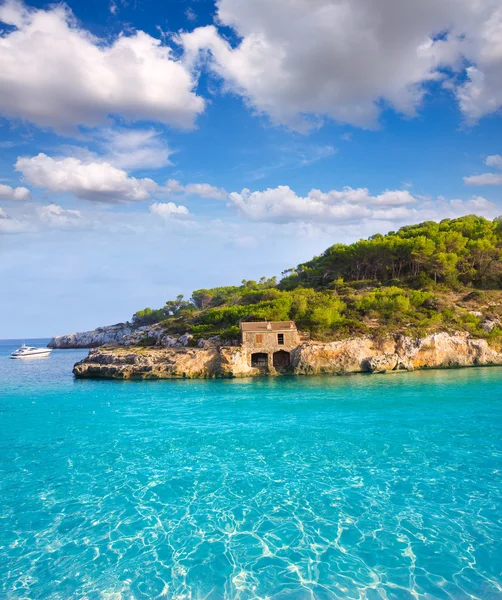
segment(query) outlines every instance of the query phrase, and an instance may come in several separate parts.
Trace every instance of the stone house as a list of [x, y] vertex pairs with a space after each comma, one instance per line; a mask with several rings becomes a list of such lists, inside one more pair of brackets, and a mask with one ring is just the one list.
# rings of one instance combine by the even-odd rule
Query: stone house
[[300, 344], [300, 337], [294, 321], [286, 321], [284, 322], [241, 322], [240, 326], [241, 330], [242, 347], [246, 352], [249, 366], [266, 370], [282, 370], [290, 366], [290, 352]]

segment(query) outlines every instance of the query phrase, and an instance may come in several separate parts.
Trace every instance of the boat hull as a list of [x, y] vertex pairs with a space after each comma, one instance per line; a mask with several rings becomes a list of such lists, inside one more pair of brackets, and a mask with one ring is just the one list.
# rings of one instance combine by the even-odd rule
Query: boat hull
[[49, 356], [51, 352], [51, 350], [42, 350], [38, 352], [34, 352], [19, 354], [13, 354], [9, 357], [12, 359], [22, 359], [37, 358], [41, 358]]

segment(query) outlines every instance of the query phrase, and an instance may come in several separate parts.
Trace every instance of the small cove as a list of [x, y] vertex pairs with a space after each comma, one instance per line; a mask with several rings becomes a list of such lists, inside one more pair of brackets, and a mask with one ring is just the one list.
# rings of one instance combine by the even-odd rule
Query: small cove
[[71, 368], [87, 351], [54, 351], [49, 359], [23, 363], [7, 359], [14, 343], [0, 342], [0, 494], [2, 526], [0, 530], [0, 596], [7, 598], [178, 598], [492, 598], [501, 597], [502, 529], [500, 522], [502, 446], [502, 368], [424, 371], [390, 376], [290, 377], [260, 379], [132, 382], [73, 380]]

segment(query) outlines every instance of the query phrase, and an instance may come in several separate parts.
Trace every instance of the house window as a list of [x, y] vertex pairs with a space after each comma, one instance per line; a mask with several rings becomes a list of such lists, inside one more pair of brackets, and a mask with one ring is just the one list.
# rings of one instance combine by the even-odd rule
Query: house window
[[256, 346], [257, 345], [262, 345], [263, 343], [263, 334], [256, 334], [255, 339]]
[[284, 345], [284, 335], [283, 333], [279, 333], [278, 336], [278, 345]]

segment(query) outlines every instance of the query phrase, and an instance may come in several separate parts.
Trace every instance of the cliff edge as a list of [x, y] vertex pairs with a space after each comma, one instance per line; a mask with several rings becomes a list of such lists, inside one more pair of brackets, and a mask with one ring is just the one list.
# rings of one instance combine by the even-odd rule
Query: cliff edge
[[122, 343], [124, 336], [131, 334], [133, 330], [129, 325], [121, 323], [115, 325], [100, 327], [90, 331], [69, 334], [53, 337], [48, 344], [48, 348], [61, 349], [86, 348], [93, 348], [112, 343]]
[[273, 375], [284, 373], [299, 375], [359, 373], [363, 372], [379, 373], [431, 368], [448, 368], [487, 365], [502, 365], [502, 354], [491, 348], [485, 340], [475, 338], [466, 333], [454, 333], [440, 332], [421, 338], [413, 338], [403, 335], [390, 336], [384, 339], [375, 339], [370, 336], [356, 337], [340, 341], [325, 343], [309, 342], [298, 345], [291, 353], [291, 365], [283, 371], [255, 368], [251, 366], [249, 355], [244, 348], [237, 346], [219, 346], [210, 344], [200, 348], [177, 347], [173, 348], [146, 348], [138, 347], [102, 348], [91, 350], [88, 356], [74, 366], [73, 373], [78, 378], [139, 379], [238, 377]]

